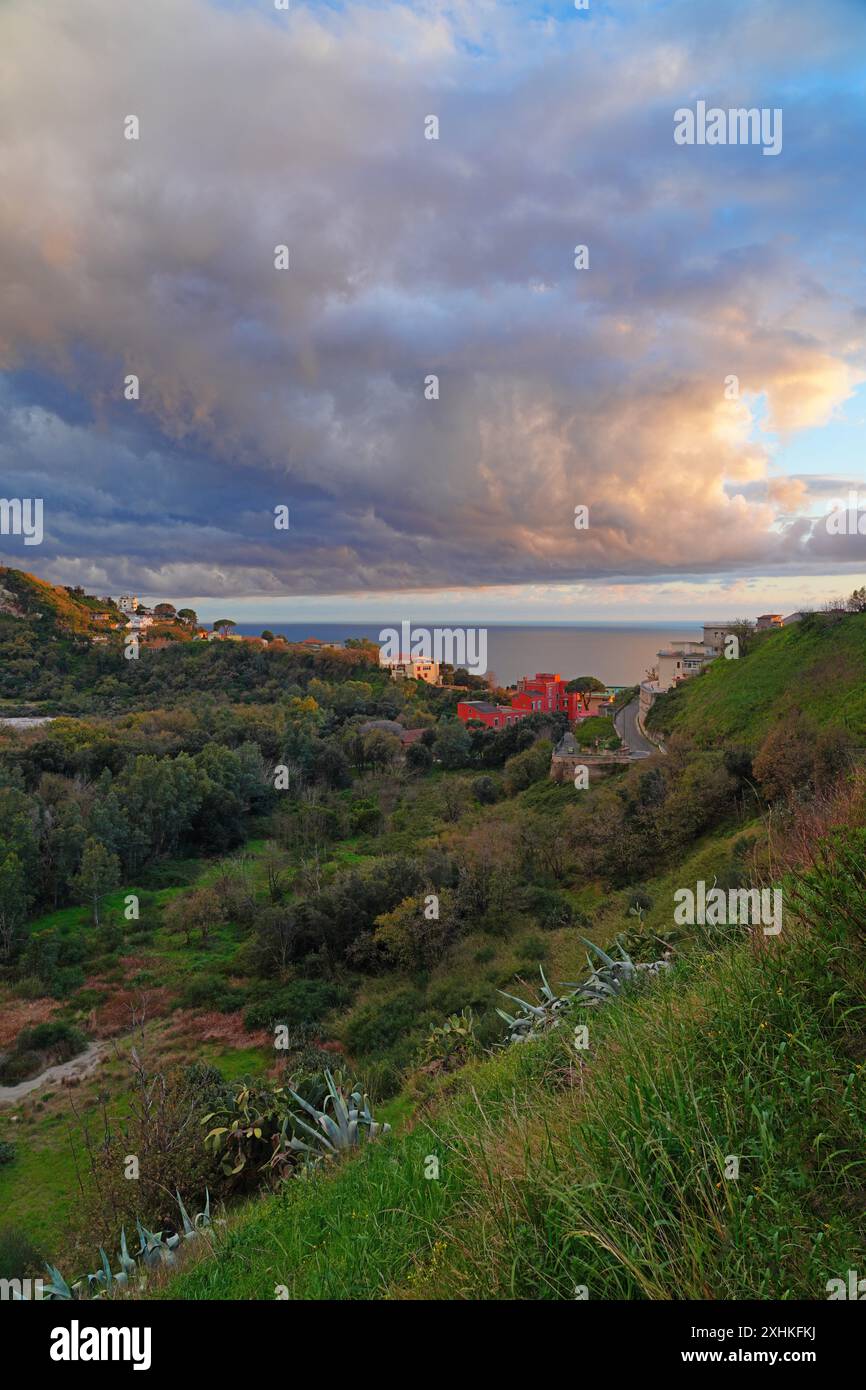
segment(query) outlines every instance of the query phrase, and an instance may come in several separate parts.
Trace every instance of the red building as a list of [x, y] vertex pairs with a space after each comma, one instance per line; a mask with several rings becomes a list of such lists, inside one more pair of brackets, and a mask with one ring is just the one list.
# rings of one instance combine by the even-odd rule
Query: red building
[[458, 701], [457, 708], [457, 717], [465, 722], [476, 719], [490, 728], [500, 729], [512, 724], [524, 716], [529, 711], [521, 710], [516, 710], [512, 707], [496, 705], [486, 701], [476, 700]]
[[535, 677], [522, 677], [517, 684], [517, 694], [513, 696], [510, 707], [497, 705], [484, 701], [459, 701], [457, 708], [457, 716], [464, 722], [475, 718], [490, 728], [502, 728], [529, 714], [563, 712], [571, 722], [607, 712], [613, 705], [614, 695], [596, 691], [585, 696], [581, 691], [568, 691], [561, 675], [557, 673], [536, 673]]

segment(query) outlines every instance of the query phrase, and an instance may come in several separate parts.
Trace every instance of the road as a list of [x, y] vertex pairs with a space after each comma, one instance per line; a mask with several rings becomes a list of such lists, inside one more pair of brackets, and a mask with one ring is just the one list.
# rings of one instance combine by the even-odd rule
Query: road
[[634, 756], [643, 758], [659, 751], [656, 745], [646, 738], [640, 731], [637, 725], [637, 718], [639, 707], [639, 702], [636, 697], [632, 702], [623, 708], [615, 717], [614, 721], [617, 734], [628, 746]]

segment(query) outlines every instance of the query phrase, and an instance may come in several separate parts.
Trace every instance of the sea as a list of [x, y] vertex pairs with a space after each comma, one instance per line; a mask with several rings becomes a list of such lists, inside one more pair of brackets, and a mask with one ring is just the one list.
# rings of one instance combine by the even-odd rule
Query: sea
[[[455, 622], [441, 622], [440, 627], [478, 627], [487, 631], [487, 666], [500, 686], [514, 685], [519, 677], [540, 672], [557, 672], [566, 679], [593, 674], [608, 686], [627, 686], [637, 684], [655, 664], [657, 651], [673, 638], [701, 640], [701, 624], [679, 621], [662, 624], [614, 624], [590, 623], [530, 625]], [[272, 620], [261, 623], [238, 622], [235, 632], [245, 635], [259, 635], [265, 628], [296, 642], [311, 637], [330, 642], [341, 642], [350, 637], [363, 637], [377, 642], [387, 623], [277, 623]], [[400, 629], [398, 619], [390, 625]]]

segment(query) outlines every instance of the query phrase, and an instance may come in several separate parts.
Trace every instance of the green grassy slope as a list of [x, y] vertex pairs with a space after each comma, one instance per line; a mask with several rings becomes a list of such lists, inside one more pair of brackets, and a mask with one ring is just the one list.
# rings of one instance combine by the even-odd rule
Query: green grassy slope
[[[574, 1298], [583, 1285], [591, 1298], [824, 1298], [826, 1281], [863, 1262], [860, 1202], [866, 1169], [860, 1138], [866, 1118], [865, 939], [856, 923], [866, 919], [865, 831], [852, 834], [849, 868], [833, 862], [825, 882], [812, 885], [808, 928], [789, 919], [782, 937], [756, 945], [734, 940], [688, 958], [657, 985], [590, 1014], [590, 1051], [576, 1055], [565, 1031], [502, 1052], [450, 1079], [450, 1090], [411, 1131], [386, 1138], [329, 1174], [252, 1203], [217, 1233], [214, 1252], [171, 1280], [161, 1294], [176, 1299], [274, 1298], [276, 1284], [287, 1285], [290, 1298]], [[430, 1154], [439, 1159], [439, 1179], [424, 1177]], [[840, 890], [852, 911], [846, 928], [837, 898]]]
[[687, 733], [703, 743], [727, 741], [756, 745], [777, 720], [798, 709], [818, 726], [842, 726], [850, 731], [853, 741], [866, 744], [866, 614], [852, 614], [833, 621], [821, 616], [763, 636], [749, 652], [738, 660], [717, 659], [702, 675], [684, 683], [679, 689], [659, 698], [650, 713], [648, 726], [658, 731]]

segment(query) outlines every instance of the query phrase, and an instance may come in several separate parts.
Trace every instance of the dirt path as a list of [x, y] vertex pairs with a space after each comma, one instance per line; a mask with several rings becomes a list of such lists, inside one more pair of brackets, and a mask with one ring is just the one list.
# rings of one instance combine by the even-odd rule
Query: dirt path
[[33, 1091], [48, 1083], [62, 1084], [63, 1078], [75, 1076], [81, 1081], [94, 1070], [106, 1049], [106, 1044], [101, 1041], [94, 1041], [88, 1045], [84, 1052], [64, 1063], [52, 1066], [36, 1076], [11, 1086], [0, 1085], [0, 1104], [11, 1104], [20, 1100]]

